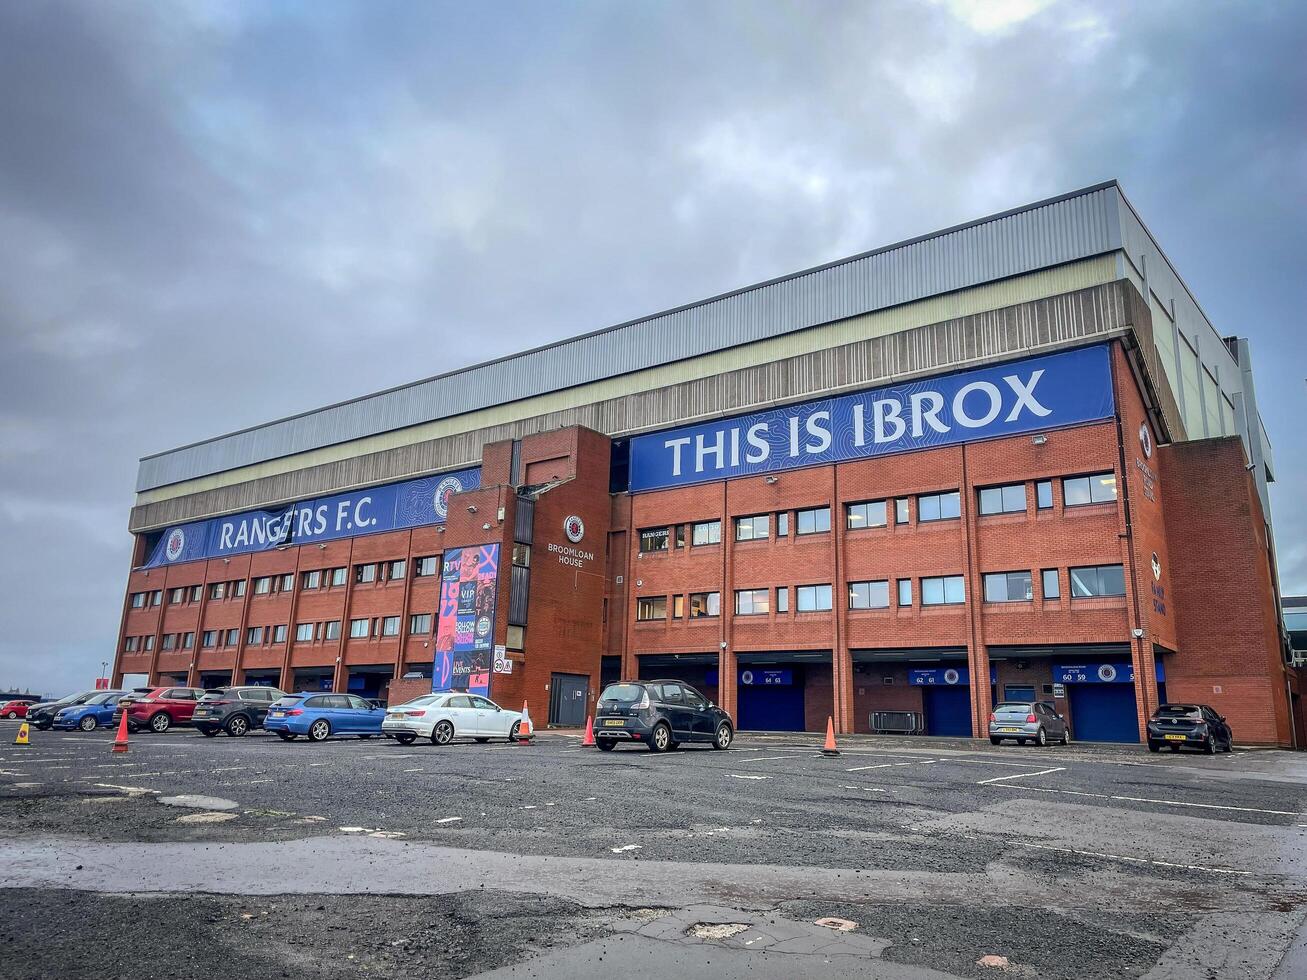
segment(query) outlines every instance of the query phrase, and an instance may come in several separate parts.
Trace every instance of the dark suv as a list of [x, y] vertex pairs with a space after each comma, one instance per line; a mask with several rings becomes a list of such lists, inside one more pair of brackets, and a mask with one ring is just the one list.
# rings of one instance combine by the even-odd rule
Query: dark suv
[[734, 730], [730, 716], [686, 683], [676, 680], [628, 681], [610, 685], [601, 694], [596, 711], [594, 730], [597, 746], [604, 751], [611, 751], [620, 740], [643, 742], [653, 752], [667, 751], [687, 742], [710, 743], [714, 749], [727, 749], [733, 740]]
[[250, 729], [261, 729], [270, 705], [285, 696], [279, 689], [263, 686], [242, 686], [213, 689], [205, 693], [196, 706], [192, 718], [192, 723], [204, 736], [213, 737], [221, 730], [234, 737], [244, 736]]
[[1158, 753], [1164, 744], [1174, 753], [1184, 746], [1199, 748], [1209, 754], [1214, 754], [1218, 751], [1231, 752], [1233, 733], [1225, 719], [1209, 706], [1196, 704], [1163, 704], [1155, 711], [1147, 725], [1148, 750]]

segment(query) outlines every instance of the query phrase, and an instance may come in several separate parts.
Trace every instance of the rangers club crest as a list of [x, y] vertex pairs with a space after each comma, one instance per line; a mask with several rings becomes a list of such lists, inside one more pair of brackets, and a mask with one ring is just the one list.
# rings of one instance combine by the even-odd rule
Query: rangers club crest
[[1162, 568], [1160, 560], [1156, 552], [1153, 552], [1151, 556], [1151, 568], [1155, 580], [1159, 580], [1162, 572]]
[[462, 482], [455, 477], [450, 476], [440, 481], [435, 491], [433, 499], [433, 506], [436, 516], [441, 520], [446, 520], [448, 512], [448, 500], [451, 494], [462, 492], [464, 488]]
[[584, 536], [585, 528], [583, 520], [578, 515], [569, 515], [564, 522], [564, 528], [565, 534], [569, 541], [575, 544], [580, 543]]
[[960, 679], [960, 674], [956, 669], [950, 668], [945, 671], [944, 676], [945, 684], [954, 685], [958, 683]]
[[1141, 425], [1139, 432], [1139, 439], [1143, 453], [1146, 459], [1151, 457], [1153, 450], [1152, 437], [1146, 422]]
[[1110, 664], [1101, 664], [1097, 670], [1097, 675], [1102, 682], [1109, 683], [1114, 681], [1117, 676], [1116, 668]]
[[168, 561], [177, 561], [181, 556], [185, 547], [185, 535], [183, 530], [179, 528], [175, 528], [169, 533], [166, 544], [165, 550], [165, 554]]

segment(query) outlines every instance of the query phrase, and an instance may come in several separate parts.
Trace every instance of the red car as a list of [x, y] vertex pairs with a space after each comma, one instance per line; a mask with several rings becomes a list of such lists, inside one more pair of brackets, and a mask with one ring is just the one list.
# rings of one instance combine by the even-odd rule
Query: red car
[[35, 699], [18, 699], [11, 700], [0, 705], [0, 717], [10, 719], [25, 718], [27, 713], [28, 708], [31, 704], [35, 703]]
[[167, 732], [173, 725], [190, 724], [197, 702], [205, 693], [203, 689], [182, 687], [158, 687], [144, 694], [128, 695], [121, 700], [119, 709], [115, 711], [113, 724], [118, 724], [121, 710], [126, 710], [129, 731], [137, 731], [148, 729], [156, 733]]

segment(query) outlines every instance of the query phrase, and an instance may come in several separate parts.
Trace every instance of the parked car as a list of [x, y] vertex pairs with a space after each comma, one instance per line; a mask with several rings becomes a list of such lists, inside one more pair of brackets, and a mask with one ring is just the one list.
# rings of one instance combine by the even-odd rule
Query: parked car
[[383, 733], [391, 735], [402, 744], [410, 744], [420, 737], [429, 738], [435, 745], [445, 745], [457, 737], [467, 737], [483, 744], [493, 738], [516, 741], [521, 727], [522, 713], [505, 709], [483, 696], [458, 692], [423, 695], [386, 711], [382, 726]]
[[54, 716], [60, 710], [69, 705], [82, 703], [99, 692], [92, 690], [67, 695], [57, 700], [48, 702], [39, 702], [28, 707], [26, 718], [29, 724], [42, 730], [48, 730], [52, 728]]
[[118, 702], [126, 692], [120, 691], [99, 691], [83, 702], [62, 707], [54, 716], [52, 728], [56, 729], [69, 730], [79, 729], [88, 733], [99, 727], [111, 725]]
[[729, 748], [734, 736], [733, 723], [729, 715], [688, 684], [677, 680], [627, 681], [604, 688], [597, 705], [594, 726], [596, 743], [601, 750], [610, 751], [621, 741], [640, 741], [654, 752], [666, 751], [688, 742], [704, 742], [719, 750]]
[[192, 723], [204, 736], [213, 737], [221, 730], [234, 737], [244, 736], [250, 729], [261, 728], [272, 703], [286, 696], [284, 692], [272, 687], [260, 686], [237, 686], [220, 688], [208, 691], [200, 698], [192, 716]]
[[1005, 739], [1015, 739], [1019, 745], [1031, 740], [1040, 746], [1047, 745], [1050, 740], [1066, 744], [1070, 742], [1069, 726], [1051, 702], [1004, 701], [996, 705], [990, 716], [989, 733], [991, 744], [998, 745]]
[[122, 711], [126, 711], [129, 731], [149, 730], [156, 733], [164, 733], [175, 725], [190, 724], [197, 702], [205, 693], [202, 689], [183, 687], [156, 687], [143, 694], [133, 693], [121, 699], [112, 721], [117, 724]]
[[0, 717], [10, 719], [25, 718], [29, 707], [36, 703], [36, 699], [16, 699], [0, 704]]
[[275, 732], [281, 739], [288, 741], [303, 734], [311, 741], [320, 742], [333, 735], [356, 735], [362, 738], [369, 738], [381, 734], [385, 711], [356, 695], [333, 693], [303, 692], [284, 696], [272, 704], [263, 723], [264, 729]]
[[1147, 725], [1147, 740], [1149, 751], [1157, 753], [1164, 744], [1174, 753], [1186, 746], [1203, 749], [1207, 754], [1232, 751], [1233, 733], [1226, 719], [1209, 706], [1197, 704], [1163, 704], [1153, 713]]

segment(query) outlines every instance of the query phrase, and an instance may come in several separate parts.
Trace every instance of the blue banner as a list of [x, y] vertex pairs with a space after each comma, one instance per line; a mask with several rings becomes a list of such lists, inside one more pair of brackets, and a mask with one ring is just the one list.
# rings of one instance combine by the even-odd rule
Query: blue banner
[[269, 550], [284, 546], [322, 542], [354, 536], [445, 523], [449, 495], [480, 487], [480, 468], [474, 468], [298, 502], [272, 510], [260, 510], [173, 526], [165, 529], [154, 544], [144, 568]]
[[744, 686], [788, 686], [793, 684], [793, 674], [791, 669], [768, 669], [744, 668], [740, 670], [739, 679], [740, 684]]
[[812, 402], [635, 437], [630, 442], [630, 491], [637, 492], [936, 447], [1085, 423], [1112, 417], [1115, 411], [1108, 346], [1098, 345]]
[[[1133, 663], [1129, 662], [1108, 663], [1053, 666], [1053, 682], [1065, 684], [1084, 683], [1134, 683]], [[1158, 683], [1166, 680], [1162, 661], [1155, 661], [1155, 676]]]
[[909, 685], [926, 686], [950, 686], [954, 685], [969, 686], [969, 668], [965, 667], [951, 668], [909, 669]]

